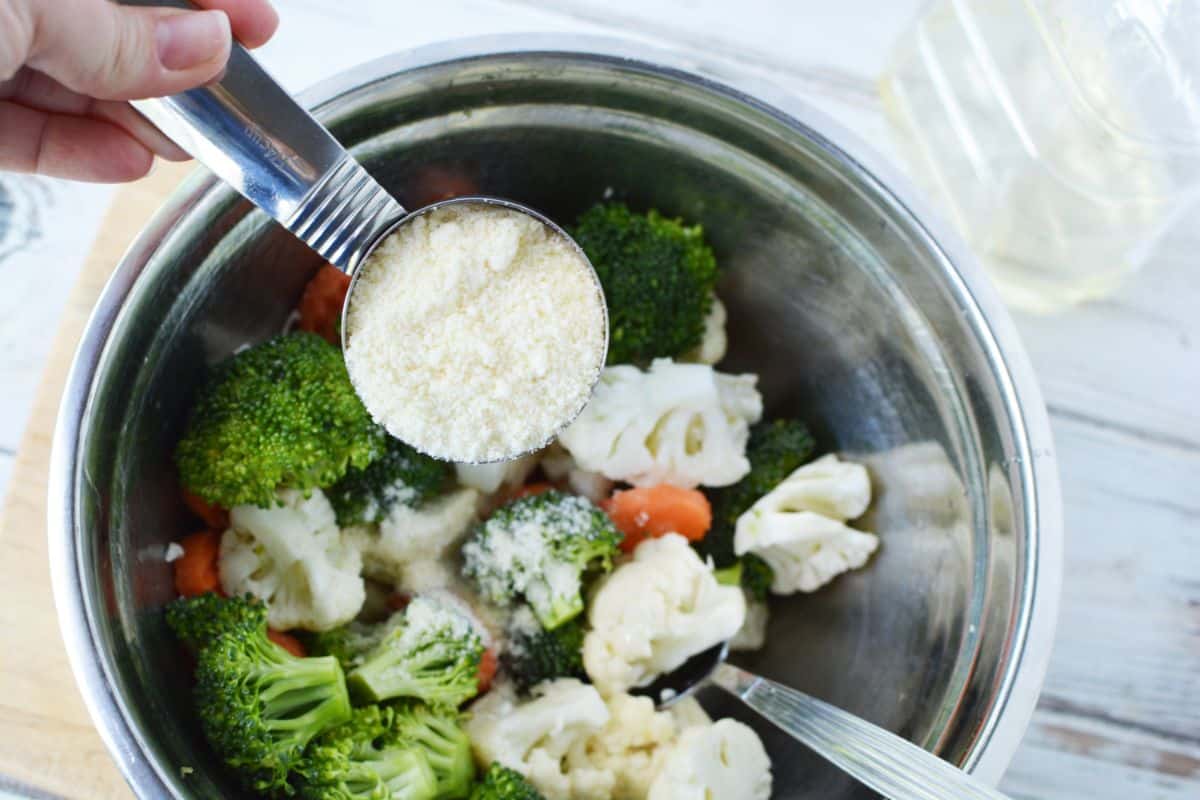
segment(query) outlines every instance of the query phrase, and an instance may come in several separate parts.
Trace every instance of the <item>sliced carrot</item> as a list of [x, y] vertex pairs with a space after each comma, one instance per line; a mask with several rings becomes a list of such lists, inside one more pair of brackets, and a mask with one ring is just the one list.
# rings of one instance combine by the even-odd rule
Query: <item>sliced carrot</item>
[[555, 489], [555, 486], [548, 482], [542, 481], [524, 485], [514, 492], [512, 496], [513, 500], [525, 497], [539, 495], [548, 491]]
[[703, 538], [711, 526], [712, 520], [711, 505], [703, 493], [694, 489], [685, 489], [665, 484], [655, 486], [618, 491], [601, 504], [616, 526], [625, 536], [621, 546], [627, 552], [632, 552], [645, 537], [657, 537], [669, 533], [678, 533], [690, 541], [697, 541]]
[[478, 690], [480, 694], [488, 692], [498, 670], [498, 659], [494, 648], [487, 648], [482, 654], [478, 668], [477, 677]]
[[288, 633], [279, 631], [272, 629], [268, 629], [267, 635], [270, 640], [281, 647], [294, 656], [301, 658], [306, 657], [307, 653], [302, 643], [294, 636]]
[[408, 202], [409, 208], [417, 208], [454, 197], [479, 194], [480, 190], [476, 181], [461, 168], [445, 165], [428, 165], [419, 170], [410, 183]]
[[335, 345], [339, 342], [338, 325], [345, 299], [351, 280], [349, 275], [330, 265], [324, 265], [308, 283], [298, 305], [298, 326], [300, 330], [316, 333]]
[[194, 597], [209, 592], [220, 592], [218, 560], [221, 532], [214, 530], [205, 530], [185, 537], [180, 543], [184, 552], [174, 563], [174, 581], [177, 592], [184, 597]]
[[183, 491], [183, 500], [188, 509], [205, 523], [211, 529], [222, 531], [229, 527], [229, 516], [227, 510], [205, 500], [201, 497], [185, 489]]
[[390, 610], [395, 611], [403, 610], [408, 606], [412, 599], [412, 595], [402, 592], [393, 592], [387, 596], [386, 601], [387, 606]]

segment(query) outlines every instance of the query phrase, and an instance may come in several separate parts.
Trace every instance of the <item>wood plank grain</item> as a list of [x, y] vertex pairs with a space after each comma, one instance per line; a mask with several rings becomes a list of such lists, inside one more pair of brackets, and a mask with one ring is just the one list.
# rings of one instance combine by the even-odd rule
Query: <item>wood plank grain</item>
[[1017, 756], [1001, 784], [1003, 791], [1020, 800], [1040, 800], [1044, 798], [1092, 800], [1193, 800], [1200, 795], [1200, 748], [1193, 743], [1131, 731], [1122, 726], [1039, 710]]
[[65, 309], [13, 470], [9, 490], [0, 513], [0, 544], [7, 556], [0, 560], [0, 585], [5, 589], [5, 600], [0, 605], [0, 773], [23, 783], [66, 797], [95, 798], [125, 798], [130, 795], [87, 715], [72, 676], [58, 628], [50, 585], [45, 529], [47, 476], [51, 433], [67, 369], [86, 320], [110, 272], [136, 232], [189, 167], [174, 164], [122, 190], [108, 214]]
[[33, 401], [40, 372], [51, 346], [51, 336], [111, 196], [111, 187], [83, 185], [37, 176], [0, 174], [0, 388], [0, 448], [14, 453]]
[[1200, 454], [1070, 419], [1055, 419], [1054, 428], [1062, 470], [1067, 516], [1066, 565], [1057, 638], [1044, 691], [1030, 730], [1002, 786], [1019, 797], [1091, 800], [1143, 797], [1183, 800], [1200, 796], [1200, 546], [1195, 520], [1200, 516]]

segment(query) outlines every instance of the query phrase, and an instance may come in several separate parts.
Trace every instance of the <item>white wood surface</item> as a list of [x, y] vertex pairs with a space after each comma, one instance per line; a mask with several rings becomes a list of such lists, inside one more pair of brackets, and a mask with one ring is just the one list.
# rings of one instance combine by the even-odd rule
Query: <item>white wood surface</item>
[[[1200, 217], [1181, 227], [1147, 268], [1111, 299], [1048, 318], [1017, 314], [1017, 324], [1034, 361], [1050, 409], [1060, 457], [1067, 516], [1066, 575], [1057, 643], [1039, 710], [1002, 787], [1016, 797], [1103, 800], [1200, 798], [1200, 525], [1200, 312]], [[261, 57], [286, 86], [296, 90], [362, 60], [443, 38], [515, 31], [609, 33], [696, 51], [735, 62], [799, 94], [855, 131], [887, 156], [894, 156], [873, 87], [890, 45], [911, 17], [920, 0], [816, 2], [771, 0], [449, 0], [422, 4], [388, 0], [278, 0], [284, 26]], [[111, 189], [0, 175], [0, 487], [2, 491], [58, 313], [97, 226]]]

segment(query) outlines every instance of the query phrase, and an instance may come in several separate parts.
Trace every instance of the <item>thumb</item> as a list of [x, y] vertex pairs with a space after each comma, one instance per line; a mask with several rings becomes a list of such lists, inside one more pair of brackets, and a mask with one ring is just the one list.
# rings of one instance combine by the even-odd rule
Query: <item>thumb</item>
[[188, 11], [175, 9], [126, 7], [103, 0], [57, 0], [51, 3], [34, 2], [35, 34], [27, 64], [77, 92], [103, 100], [125, 100], [174, 94], [207, 83], [220, 75], [228, 59], [232, 40], [229, 20], [222, 11]]

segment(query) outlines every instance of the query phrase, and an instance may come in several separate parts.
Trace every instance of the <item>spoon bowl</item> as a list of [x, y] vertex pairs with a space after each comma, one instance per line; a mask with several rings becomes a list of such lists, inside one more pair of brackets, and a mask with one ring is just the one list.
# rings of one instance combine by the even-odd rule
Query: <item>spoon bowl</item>
[[693, 655], [679, 667], [656, 678], [651, 684], [631, 690], [634, 695], [650, 697], [662, 711], [707, 685], [716, 686], [734, 696], [758, 714], [860, 782], [891, 800], [1009, 800], [1006, 796], [931, 753], [889, 731], [802, 692], [725, 663], [730, 648], [728, 640]]

